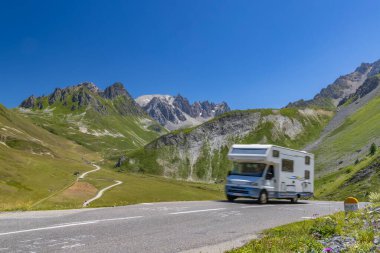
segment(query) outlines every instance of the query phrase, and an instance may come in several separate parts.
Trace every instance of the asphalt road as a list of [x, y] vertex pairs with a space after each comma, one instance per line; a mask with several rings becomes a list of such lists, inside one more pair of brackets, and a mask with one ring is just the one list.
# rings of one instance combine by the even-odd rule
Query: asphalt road
[[137, 252], [222, 252], [235, 246], [239, 246], [253, 238], [264, 229], [273, 227], [292, 222], [329, 214], [343, 209], [343, 202], [328, 202], [306, 201], [296, 204], [292, 204], [288, 201], [271, 202], [266, 205], [259, 205], [249, 200], [231, 203], [220, 201], [203, 201], [159, 203], [148, 203], [128, 206], [109, 208], [69, 210], [57, 211], [43, 211], [0, 213], [0, 253], [7, 252]]

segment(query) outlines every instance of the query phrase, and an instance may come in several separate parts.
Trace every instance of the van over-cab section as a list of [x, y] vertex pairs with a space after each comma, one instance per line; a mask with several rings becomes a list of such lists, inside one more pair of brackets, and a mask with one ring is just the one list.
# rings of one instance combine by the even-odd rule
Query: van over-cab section
[[273, 145], [250, 144], [246, 145], [240, 145], [234, 144], [229, 152], [228, 157], [233, 163], [233, 167], [228, 176], [225, 191], [228, 200], [232, 201], [239, 197], [251, 198], [258, 199], [259, 203], [267, 203], [269, 198], [284, 199], [288, 199], [295, 203], [299, 198], [304, 197], [304, 198], [313, 196], [314, 186], [314, 154]]

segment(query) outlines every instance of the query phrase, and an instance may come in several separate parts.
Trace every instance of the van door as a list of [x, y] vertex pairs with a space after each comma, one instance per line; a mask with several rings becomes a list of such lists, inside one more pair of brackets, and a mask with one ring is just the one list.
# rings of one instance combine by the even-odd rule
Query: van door
[[311, 192], [311, 187], [310, 176], [310, 172], [309, 170], [305, 170], [304, 179], [304, 181], [302, 183], [302, 191], [305, 192]]
[[276, 197], [275, 196], [276, 186], [277, 182], [276, 177], [275, 170], [273, 165], [270, 165], [267, 170], [265, 177], [265, 184], [264, 186], [267, 191], [270, 198]]

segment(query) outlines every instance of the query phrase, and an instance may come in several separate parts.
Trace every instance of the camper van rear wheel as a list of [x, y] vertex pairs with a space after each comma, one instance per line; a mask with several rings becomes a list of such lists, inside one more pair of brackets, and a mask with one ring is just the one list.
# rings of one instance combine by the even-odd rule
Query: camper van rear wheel
[[228, 201], [232, 202], [237, 198], [235, 196], [227, 195], [227, 199]]
[[291, 203], [297, 203], [298, 201], [298, 196], [295, 196], [295, 197], [291, 199]]
[[266, 204], [268, 201], [268, 196], [266, 191], [261, 191], [259, 196], [258, 203], [261, 204]]

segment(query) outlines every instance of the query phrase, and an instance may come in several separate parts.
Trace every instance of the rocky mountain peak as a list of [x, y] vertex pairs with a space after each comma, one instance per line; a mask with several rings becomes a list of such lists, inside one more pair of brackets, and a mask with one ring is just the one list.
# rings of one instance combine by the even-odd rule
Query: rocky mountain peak
[[[20, 107], [30, 109], [43, 109], [47, 107], [54, 107], [58, 106], [62, 108], [67, 108], [68, 112], [72, 111], [82, 110], [86, 108], [90, 108], [101, 114], [117, 113], [123, 115], [146, 115], [144, 111], [140, 107], [133, 99], [121, 83], [118, 82], [108, 87], [103, 91], [98, 88], [93, 82], [84, 82], [82, 83], [64, 88], [56, 88], [50, 95], [46, 96], [36, 97], [32, 96], [26, 99], [21, 103]], [[104, 99], [112, 100], [112, 106], [108, 103], [104, 103]], [[113, 100], [118, 97], [123, 97], [114, 102]]]
[[380, 60], [372, 63], [363, 63], [355, 69], [355, 71], [349, 74], [341, 76], [334, 81], [333, 83], [322, 89], [319, 93], [315, 95], [313, 99], [307, 100], [299, 100], [295, 102], [287, 104], [287, 107], [320, 107], [328, 109], [334, 109], [338, 106], [342, 104], [342, 101], [356, 92], [358, 88], [362, 86], [367, 79], [380, 73]]
[[214, 117], [229, 111], [231, 110], [225, 102], [217, 104], [207, 101], [198, 101], [191, 104], [188, 99], [179, 94], [175, 96], [163, 95], [147, 95], [136, 98], [136, 101], [148, 114], [158, 122], [169, 130], [173, 130], [185, 127], [189, 127], [198, 125]]
[[100, 90], [94, 83], [90, 82], [85, 82], [78, 84], [77, 87], [82, 87], [87, 88], [90, 92], [95, 93], [99, 93], [100, 91]]
[[355, 69], [355, 72], [357, 72], [361, 74], [364, 74], [368, 72], [372, 66], [372, 64], [368, 63], [362, 63], [360, 66]]
[[113, 99], [119, 96], [125, 96], [129, 98], [131, 98], [130, 94], [127, 91], [122, 83], [118, 82], [117, 82], [112, 85], [106, 88], [102, 94], [102, 96], [109, 99]]
[[36, 97], [33, 95], [29, 97], [23, 101], [22, 102], [20, 106], [20, 107], [27, 108], [31, 108], [35, 107], [36, 103]]

